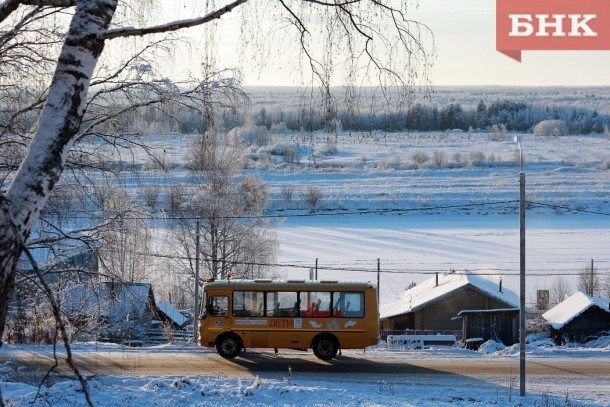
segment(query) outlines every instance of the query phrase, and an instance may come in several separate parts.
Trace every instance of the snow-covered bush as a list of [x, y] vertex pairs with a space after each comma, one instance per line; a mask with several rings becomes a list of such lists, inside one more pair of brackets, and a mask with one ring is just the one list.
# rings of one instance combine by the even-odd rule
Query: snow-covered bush
[[507, 347], [501, 342], [496, 341], [494, 340], [489, 340], [480, 345], [480, 346], [478, 351], [485, 354], [492, 354], [498, 351], [505, 349]]
[[285, 122], [281, 122], [277, 123], [271, 125], [270, 132], [273, 134], [282, 134], [287, 132], [288, 130]]
[[315, 185], [309, 185], [304, 195], [304, 200], [307, 205], [313, 209], [318, 205], [320, 201], [323, 197], [322, 191], [320, 187]]
[[411, 154], [411, 159], [414, 165], [420, 165], [425, 163], [429, 161], [429, 157], [427, 153], [425, 151], [421, 150], [417, 150]]
[[287, 202], [292, 202], [295, 192], [295, 188], [293, 184], [286, 184], [281, 187], [281, 195], [283, 200]]
[[561, 136], [565, 136], [567, 133], [567, 126], [564, 120], [545, 120], [538, 123], [534, 128], [534, 135], [539, 136], [545, 136], [547, 137], [552, 136], [556, 137]]
[[445, 153], [441, 150], [435, 150], [433, 153], [433, 158], [435, 165], [439, 168], [443, 168], [446, 162], [446, 160]]
[[266, 126], [252, 124], [248, 124], [243, 126], [235, 128], [230, 131], [235, 133], [240, 140], [246, 145], [250, 145], [263, 146], [268, 145], [271, 141], [271, 137], [268, 130]]
[[544, 347], [555, 347], [555, 341], [551, 337], [549, 333], [545, 332], [540, 332], [538, 333], [534, 333], [526, 335], [526, 343], [533, 346]]
[[276, 145], [271, 148], [270, 154], [276, 156], [281, 156], [284, 163], [296, 164], [300, 163], [301, 155], [301, 151], [298, 146], [281, 144], [280, 145]]

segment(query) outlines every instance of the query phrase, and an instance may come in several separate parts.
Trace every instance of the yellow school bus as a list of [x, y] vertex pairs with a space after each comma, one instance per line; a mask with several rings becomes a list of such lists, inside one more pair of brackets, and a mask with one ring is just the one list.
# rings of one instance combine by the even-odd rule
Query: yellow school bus
[[200, 345], [208, 347], [216, 347], [218, 353], [225, 358], [235, 358], [244, 348], [270, 348], [311, 349], [319, 359], [328, 360], [335, 357], [339, 349], [358, 349], [377, 344], [379, 323], [376, 286], [367, 282], [308, 281], [300, 280], [277, 281], [267, 280], [223, 280], [206, 283], [203, 288], [199, 321]]

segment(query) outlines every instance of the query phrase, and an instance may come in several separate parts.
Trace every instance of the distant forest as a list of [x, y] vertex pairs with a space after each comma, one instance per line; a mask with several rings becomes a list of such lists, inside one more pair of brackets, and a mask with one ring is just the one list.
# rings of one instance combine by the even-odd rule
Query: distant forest
[[[608, 132], [610, 127], [610, 88], [593, 89], [587, 88], [561, 89], [541, 88], [513, 89], [477, 88], [441, 89], [431, 100], [419, 98], [407, 103], [396, 98], [389, 103], [378, 95], [360, 95], [350, 100], [343, 94], [327, 97], [316, 93], [300, 94], [292, 88], [271, 88], [249, 92], [250, 102], [217, 111], [214, 120], [216, 125], [228, 131], [234, 128], [250, 124], [276, 131], [354, 131], [363, 132], [382, 131], [387, 132], [410, 131], [444, 131], [460, 129], [464, 131], [490, 131], [497, 129], [515, 132], [532, 132], [538, 123], [549, 120], [562, 122], [563, 134], [591, 134]], [[210, 125], [200, 113], [183, 105], [173, 103], [170, 115], [159, 115], [155, 107], [140, 109], [140, 120], [127, 120], [125, 128], [141, 130], [148, 125], [151, 132], [175, 131], [187, 134], [199, 133]]]
[[450, 103], [444, 106], [429, 106], [418, 103], [403, 112], [375, 112], [367, 113], [338, 110], [335, 114], [323, 114], [312, 109], [303, 109], [299, 111], [274, 109], [270, 111], [263, 107], [252, 117], [254, 124], [265, 126], [269, 129], [279, 123], [285, 123], [287, 129], [311, 131], [328, 129], [332, 130], [338, 126], [347, 131], [372, 131], [377, 130], [391, 132], [408, 130], [413, 131], [443, 131], [457, 129], [467, 131], [471, 129], [487, 129], [503, 125], [508, 131], [527, 132], [531, 131], [537, 123], [546, 120], [564, 120], [569, 134], [604, 133], [610, 122], [610, 116], [597, 114], [597, 111], [583, 108], [565, 107], [543, 107], [507, 100], [498, 100], [486, 104], [483, 100], [474, 108], [463, 108], [460, 103]]

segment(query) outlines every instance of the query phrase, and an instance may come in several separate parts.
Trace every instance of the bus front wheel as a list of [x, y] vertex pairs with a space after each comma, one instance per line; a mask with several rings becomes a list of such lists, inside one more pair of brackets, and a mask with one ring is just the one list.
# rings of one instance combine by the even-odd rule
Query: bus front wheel
[[312, 344], [313, 351], [316, 357], [322, 360], [330, 360], [336, 356], [339, 348], [339, 343], [337, 339], [332, 335], [328, 334], [329, 335], [320, 335], [315, 338]]
[[242, 343], [240, 338], [236, 334], [229, 333], [220, 336], [216, 341], [216, 347], [218, 354], [224, 358], [229, 359], [234, 358], [240, 354], [242, 347]]

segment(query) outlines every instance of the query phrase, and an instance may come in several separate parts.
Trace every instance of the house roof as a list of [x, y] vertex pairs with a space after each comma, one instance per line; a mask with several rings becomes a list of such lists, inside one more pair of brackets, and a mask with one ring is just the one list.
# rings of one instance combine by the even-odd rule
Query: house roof
[[436, 275], [429, 279], [404, 292], [399, 300], [386, 304], [380, 305], [380, 318], [383, 319], [417, 311], [446, 297], [469, 286], [479, 291], [488, 296], [493, 298], [506, 305], [506, 308], [519, 306], [519, 299], [517, 294], [510, 290], [504, 287], [501, 292], [499, 289], [499, 279], [490, 279], [479, 275], [473, 274], [467, 270], [450, 273], [438, 274], [438, 285], [436, 285]]
[[123, 319], [127, 318], [136, 319], [144, 317], [150, 307], [154, 307], [154, 296], [152, 292], [151, 284], [145, 283], [117, 283], [106, 282], [90, 286], [82, 285], [73, 286], [66, 294], [62, 306], [65, 312], [69, 315], [88, 313], [98, 313], [103, 314], [109, 317]]
[[608, 299], [592, 297], [584, 293], [579, 291], [555, 306], [543, 314], [542, 316], [553, 328], [558, 330], [593, 306], [596, 306], [609, 313], [610, 313], [610, 300]]
[[168, 318], [176, 324], [180, 328], [185, 325], [188, 320], [180, 311], [168, 302], [164, 300], [158, 300], [156, 303], [157, 308]]

